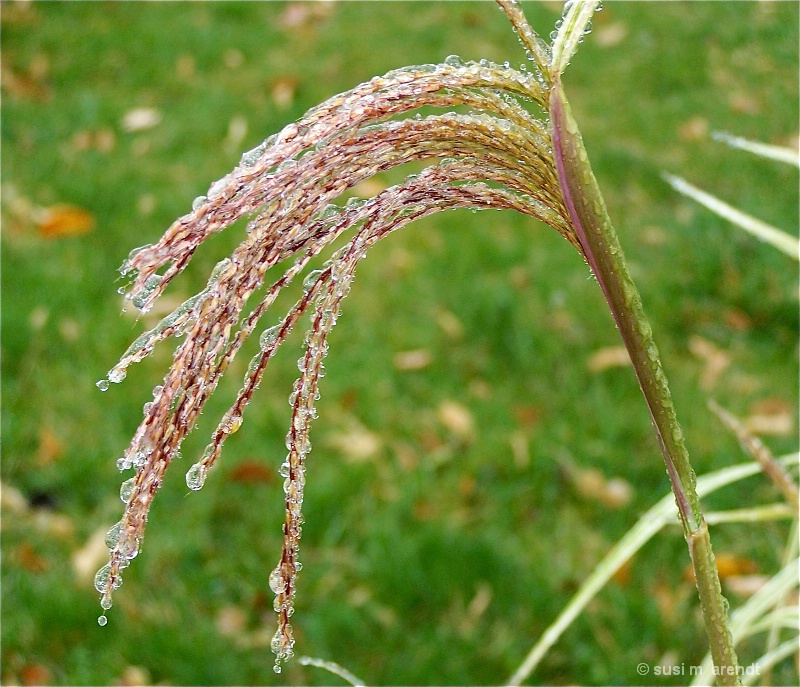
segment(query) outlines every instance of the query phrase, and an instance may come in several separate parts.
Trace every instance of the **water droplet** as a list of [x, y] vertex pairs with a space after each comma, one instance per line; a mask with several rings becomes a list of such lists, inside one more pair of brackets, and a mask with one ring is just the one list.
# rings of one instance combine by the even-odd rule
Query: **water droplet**
[[103, 627], [107, 624], [108, 620], [106, 616], [105, 615], [101, 615], [100, 617], [99, 615], [98, 622], [99, 626]]
[[222, 431], [228, 434], [232, 434], [238, 431], [242, 424], [242, 419], [241, 415], [233, 415], [225, 421], [222, 425]]
[[[110, 594], [107, 593], [102, 596], [100, 601], [100, 605], [103, 610], [109, 610], [112, 606], [112, 600]], [[105, 623], [100, 623], [103, 624]]]
[[269, 586], [273, 593], [278, 594], [285, 592], [285, 580], [279, 567], [270, 572], [268, 580]]
[[266, 351], [268, 348], [272, 347], [277, 339], [280, 329], [280, 325], [276, 325], [265, 330], [261, 335], [259, 339], [259, 345], [262, 351]]
[[290, 471], [290, 466], [287, 460], [280, 466], [279, 470], [279, 474], [283, 477], [285, 478], [289, 477]]
[[240, 166], [245, 167], [252, 167], [259, 159], [267, 146], [263, 143], [258, 146], [244, 153], [241, 157], [240, 162]]
[[106, 592], [106, 585], [108, 581], [110, 573], [111, 564], [107, 564], [99, 569], [96, 574], [94, 580], [94, 585], [96, 590], [102, 593]]
[[137, 309], [142, 310], [152, 294], [153, 294], [160, 285], [163, 278], [159, 275], [151, 275], [137, 293], [131, 297], [131, 301]]
[[194, 211], [198, 210], [206, 201], [207, 197], [202, 195], [195, 198], [192, 203], [192, 210]]
[[125, 368], [118, 366], [109, 371], [108, 376], [108, 381], [115, 384], [120, 383], [126, 378], [127, 372]]
[[107, 547], [111, 550], [113, 550], [119, 541], [121, 529], [122, 529], [122, 520], [110, 528], [106, 535], [105, 542]]
[[460, 67], [464, 65], [461, 59], [458, 55], [450, 55], [444, 59], [444, 63], [449, 66], [456, 67]]
[[109, 382], [107, 379], [103, 379], [96, 382], [96, 384], [97, 388], [102, 392], [104, 392], [108, 390], [109, 386]]
[[308, 273], [305, 278], [303, 282], [303, 288], [306, 290], [310, 289], [316, 282], [322, 273], [322, 270], [315, 270]]
[[120, 488], [120, 498], [124, 504], [128, 504], [130, 500], [133, 491], [136, 478], [133, 477], [123, 482]]
[[189, 489], [196, 491], [201, 489], [206, 479], [206, 475], [202, 465], [196, 462], [186, 473], [186, 483]]
[[[118, 553], [124, 558], [130, 560], [136, 557], [139, 552], [139, 538], [130, 534], [128, 534], [121, 538], [117, 548]], [[115, 583], [115, 588], [121, 584], [121, 578], [116, 578], [119, 584]]]
[[208, 194], [208, 199], [214, 199], [220, 196], [227, 185], [229, 180], [227, 176], [220, 179], [215, 182], [209, 187]]

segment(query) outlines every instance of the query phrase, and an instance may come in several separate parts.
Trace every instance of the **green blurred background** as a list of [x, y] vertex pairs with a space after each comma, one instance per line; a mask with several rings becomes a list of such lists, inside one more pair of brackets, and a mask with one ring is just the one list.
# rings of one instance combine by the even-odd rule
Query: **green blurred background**
[[[278, 476], [300, 333], [280, 353], [202, 492], [188, 495], [183, 476], [235, 391], [247, 362], [232, 370], [155, 502], [143, 551], [128, 572], [103, 629], [91, 577], [103, 561], [102, 535], [121, 515], [116, 464], [171, 358], [169, 343], [103, 396], [94, 386], [151, 319], [121, 315], [115, 270], [132, 248], [152, 241], [246, 151], [318, 102], [392, 68], [460, 56], [522, 63], [525, 57], [504, 16], [490, 2], [184, 3], [4, 3], [2, 7], [2, 368], [2, 679], [4, 684], [330, 684], [339, 678], [292, 661], [275, 677], [268, 644], [275, 627], [266, 577], [277, 561], [283, 497]], [[295, 629], [298, 653], [338, 661], [371, 684], [497, 684], [506, 679], [598, 560], [669, 487], [631, 368], [615, 364], [619, 340], [595, 282], [572, 248], [549, 229], [512, 214], [456, 212], [410, 226], [376, 247], [364, 263], [331, 341], [309, 468]], [[715, 129], [781, 145], [798, 145], [798, 4], [786, 2], [607, 3], [564, 78], [595, 169], [653, 323], [696, 468], [702, 473], [746, 459], [705, 406], [710, 396], [760, 429], [776, 454], [796, 449], [797, 376], [797, 264], [673, 193], [659, 176], [663, 169], [678, 174], [767, 221], [793, 232], [798, 225], [798, 170], [728, 149], [709, 137]], [[698, 664], [705, 647], [683, 539], [677, 527], [652, 540], [603, 591], [557, 644], [530, 680], [550, 684], [642, 684], [638, 662]], [[715, 548], [738, 576], [775, 573], [789, 524], [714, 527]], [[235, 228], [209, 242], [164, 297], [173, 305], [202, 287], [212, 265], [236, 245], [244, 230]], [[765, 479], [755, 478], [710, 499], [714, 508], [747, 507], [779, 498]], [[524, 6], [532, 25], [546, 36], [561, 13], [558, 2]], [[797, 684], [797, 670], [789, 660], [774, 675], [777, 684]], [[360, 190], [369, 192], [403, 177], [400, 170]], [[724, 581], [733, 607], [747, 599]], [[743, 661], [760, 655], [761, 643], [745, 646]]]

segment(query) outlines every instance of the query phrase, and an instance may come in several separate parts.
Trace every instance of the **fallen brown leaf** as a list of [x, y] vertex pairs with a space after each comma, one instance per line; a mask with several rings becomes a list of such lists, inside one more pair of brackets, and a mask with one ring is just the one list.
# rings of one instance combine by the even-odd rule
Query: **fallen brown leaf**
[[600, 372], [613, 367], [624, 367], [630, 365], [630, 359], [627, 351], [624, 346], [612, 346], [599, 349], [592, 354], [587, 362], [587, 368], [592, 372]]
[[749, 597], [756, 593], [770, 581], [771, 577], [767, 575], [750, 574], [752, 575], [731, 575], [725, 581], [726, 590], [737, 595]]
[[72, 565], [78, 580], [82, 585], [92, 579], [96, 572], [106, 561], [108, 554], [108, 550], [105, 543], [106, 534], [109, 528], [105, 527], [96, 530], [87, 541], [82, 548], [75, 551], [72, 556]]
[[580, 496], [596, 501], [609, 508], [617, 509], [627, 505], [633, 497], [634, 490], [631, 484], [620, 477], [606, 478], [598, 468], [586, 468], [580, 467], [567, 460], [563, 460], [562, 464], [575, 489]]
[[3, 66], [0, 72], [0, 82], [4, 91], [14, 99], [21, 100], [33, 100], [41, 102], [45, 102], [51, 98], [51, 89], [32, 75], [13, 71], [9, 68]]
[[52, 681], [52, 673], [47, 667], [41, 664], [28, 664], [21, 669], [19, 677], [23, 685], [49, 685]]
[[773, 436], [789, 436], [794, 433], [795, 421], [795, 413], [791, 404], [780, 398], [770, 397], [755, 402], [750, 409], [750, 414], [743, 421], [747, 430], [753, 434]]
[[64, 447], [61, 441], [55, 433], [48, 427], [41, 427], [39, 433], [39, 444], [36, 455], [36, 462], [39, 467], [44, 467], [58, 460], [64, 454]]
[[286, 30], [293, 30], [314, 28], [319, 24], [330, 16], [333, 10], [333, 2], [289, 2], [280, 17], [279, 22], [282, 28]]
[[246, 484], [272, 484], [275, 480], [275, 475], [273, 470], [256, 460], [245, 460], [238, 464], [231, 472], [229, 478], [231, 482]]
[[64, 204], [59, 204], [46, 209], [40, 213], [37, 219], [37, 228], [44, 237], [51, 239], [75, 236], [86, 234], [94, 228], [95, 222], [94, 216], [85, 209], [75, 206]]
[[431, 364], [433, 360], [431, 353], [425, 349], [417, 349], [396, 353], [393, 359], [394, 366], [397, 370], [404, 371], [410, 371], [423, 369]]
[[129, 110], [123, 117], [121, 124], [123, 130], [130, 133], [148, 130], [153, 128], [159, 124], [162, 118], [161, 112], [154, 108], [144, 107]]
[[[730, 553], [723, 552], [715, 556], [719, 576], [722, 581], [730, 577], [753, 574], [757, 572], [757, 564], [751, 559]], [[694, 582], [695, 576], [691, 564], [684, 569], [683, 580]]]
[[709, 127], [709, 121], [704, 117], [698, 115], [687, 120], [680, 125], [678, 131], [679, 137], [685, 141], [695, 141], [704, 140], [708, 137]]
[[601, 25], [594, 31], [593, 38], [594, 42], [601, 48], [608, 48], [613, 47], [623, 42], [628, 37], [628, 30], [626, 25], [621, 22], [615, 22], [605, 25]]
[[348, 461], [355, 462], [362, 462], [373, 458], [381, 448], [382, 442], [378, 436], [360, 425], [354, 423], [348, 429], [330, 435], [327, 439], [327, 444], [339, 450]]
[[43, 557], [36, 552], [30, 544], [26, 542], [20, 545], [16, 551], [16, 557], [20, 565], [27, 571], [35, 573], [41, 573], [47, 570], [50, 566], [49, 562]]
[[229, 637], [239, 635], [245, 632], [247, 624], [247, 613], [242, 609], [235, 606], [224, 606], [218, 612], [215, 623], [217, 631], [220, 635]]
[[441, 403], [438, 408], [437, 412], [437, 416], [442, 425], [452, 434], [460, 440], [465, 442], [473, 439], [475, 431], [473, 417], [469, 410], [465, 407], [457, 402], [448, 400]]
[[142, 687], [153, 684], [148, 670], [144, 667], [140, 666], [130, 665], [125, 668], [120, 677], [113, 683], [120, 687]]
[[732, 361], [732, 356], [712, 342], [699, 336], [695, 335], [689, 338], [689, 351], [705, 365], [700, 375], [700, 386], [703, 390], [707, 391], [713, 388], [721, 375], [729, 366]]
[[271, 94], [273, 102], [278, 110], [286, 110], [291, 107], [294, 102], [298, 84], [297, 79], [293, 76], [279, 76], [273, 83], [271, 89]]

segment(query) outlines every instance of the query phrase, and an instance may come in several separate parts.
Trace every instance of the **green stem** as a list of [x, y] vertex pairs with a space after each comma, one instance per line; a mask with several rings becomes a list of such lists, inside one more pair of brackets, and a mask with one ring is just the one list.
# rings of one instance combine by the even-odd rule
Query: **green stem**
[[705, 622], [715, 664], [719, 667], [719, 684], [739, 684], [737, 662], [728, 625], [726, 603], [722, 595], [707, 528], [703, 519], [696, 490], [696, 478], [684, 443], [683, 432], [677, 418], [667, 380], [638, 291], [631, 277], [616, 233], [611, 223], [598, 185], [591, 169], [581, 135], [563, 91], [560, 78], [556, 76], [550, 95], [550, 112], [553, 124], [553, 143], [559, 181], [570, 218], [586, 259], [600, 285], [629, 354], [638, 380], [648, 406], [666, 466], [692, 559]]

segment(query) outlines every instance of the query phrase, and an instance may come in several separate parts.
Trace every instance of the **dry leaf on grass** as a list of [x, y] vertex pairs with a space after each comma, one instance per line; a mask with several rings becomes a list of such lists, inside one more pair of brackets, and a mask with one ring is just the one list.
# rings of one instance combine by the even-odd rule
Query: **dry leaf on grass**
[[48, 427], [42, 426], [39, 432], [39, 444], [36, 455], [36, 462], [39, 467], [44, 467], [58, 460], [64, 454], [64, 448], [63, 444], [56, 434]]
[[587, 362], [587, 367], [589, 371], [597, 373], [610, 368], [628, 366], [631, 364], [629, 354], [624, 346], [610, 346], [599, 349], [592, 354]]
[[763, 399], [753, 404], [750, 409], [750, 413], [743, 421], [746, 428], [751, 434], [774, 436], [789, 436], [794, 433], [795, 421], [795, 413], [791, 404], [781, 399], [772, 397]]
[[122, 119], [121, 126], [123, 130], [130, 133], [148, 130], [153, 128], [159, 124], [162, 118], [161, 112], [154, 108], [144, 107], [133, 109], [127, 112]]
[[94, 216], [85, 209], [75, 206], [64, 204], [60, 204], [49, 207], [37, 214], [36, 223], [40, 234], [47, 238], [52, 239], [83, 235], [89, 232], [94, 228], [95, 222]]
[[87, 541], [82, 548], [75, 551], [72, 556], [72, 565], [79, 583], [83, 585], [92, 579], [98, 569], [105, 561], [108, 555], [108, 550], [105, 541], [108, 528], [104, 527], [96, 530]]
[[363, 462], [375, 456], [381, 448], [382, 442], [378, 436], [360, 425], [354, 423], [351, 427], [346, 430], [335, 433], [327, 437], [326, 443], [340, 451], [346, 459], [352, 462]]
[[437, 416], [442, 425], [453, 435], [460, 440], [464, 442], [471, 441], [475, 434], [473, 417], [469, 410], [462, 405], [456, 402], [447, 400], [441, 403], [438, 408], [437, 412]]
[[[716, 555], [715, 558], [720, 580], [726, 580], [727, 578], [753, 574], [757, 572], [757, 564], [751, 559], [731, 553], [723, 552]], [[684, 569], [683, 580], [694, 582], [694, 571], [691, 564]]]
[[732, 356], [712, 342], [699, 336], [695, 335], [689, 338], [689, 351], [705, 365], [700, 375], [700, 387], [705, 391], [711, 390], [716, 384], [720, 376], [729, 366], [732, 361]]
[[401, 371], [410, 371], [423, 369], [431, 364], [433, 360], [432, 354], [427, 349], [417, 349], [408, 351], [398, 352], [393, 359], [394, 368]]
[[631, 484], [621, 477], [606, 478], [598, 468], [585, 468], [577, 466], [570, 461], [565, 459], [560, 461], [565, 470], [577, 493], [584, 498], [596, 501], [609, 508], [616, 509], [626, 506], [631, 500], [634, 494], [634, 490]]
[[230, 481], [243, 484], [272, 484], [275, 480], [275, 471], [271, 469], [262, 463], [256, 460], [244, 460], [235, 467], [231, 472], [229, 476]]

